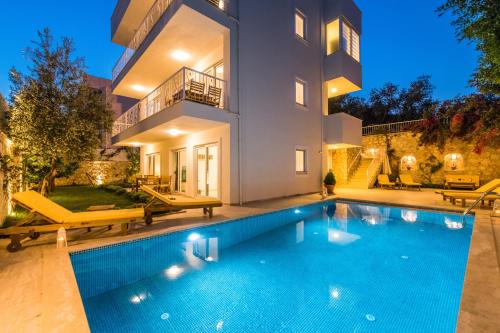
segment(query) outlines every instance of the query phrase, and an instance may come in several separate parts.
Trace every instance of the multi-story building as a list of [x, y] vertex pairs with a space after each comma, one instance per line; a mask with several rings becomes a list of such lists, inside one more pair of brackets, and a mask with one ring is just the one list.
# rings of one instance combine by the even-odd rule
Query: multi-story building
[[327, 99], [361, 89], [360, 39], [361, 31], [361, 13], [352, 0], [119, 0], [111, 19], [112, 41], [127, 47], [113, 70], [113, 93], [141, 100], [115, 121], [112, 140], [115, 145], [141, 146], [141, 172], [145, 175], [172, 176], [175, 190], [193, 196], [213, 196], [231, 204], [320, 191], [323, 175], [331, 165], [329, 150], [361, 145], [361, 121], [345, 115], [327, 116]]

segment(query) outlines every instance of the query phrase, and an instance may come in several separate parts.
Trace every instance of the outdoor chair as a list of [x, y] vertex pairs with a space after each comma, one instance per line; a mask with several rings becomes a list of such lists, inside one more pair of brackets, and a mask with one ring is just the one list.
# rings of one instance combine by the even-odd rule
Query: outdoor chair
[[401, 185], [401, 186], [406, 188], [407, 189], [413, 187], [417, 187], [420, 191], [421, 189], [422, 184], [414, 181], [411, 175], [412, 174], [400, 174], [399, 177]]
[[160, 193], [149, 186], [141, 186], [141, 190], [150, 195], [152, 198], [145, 207], [145, 215], [146, 223], [152, 223], [152, 214], [156, 211], [165, 211], [169, 212], [190, 209], [203, 209], [203, 213], [211, 218], [213, 217], [213, 208], [222, 206], [222, 202], [217, 198], [199, 197], [196, 198], [178, 195], [164, 194]]
[[198, 82], [194, 80], [191, 80], [189, 84], [189, 88], [186, 92], [186, 99], [189, 100], [199, 102], [204, 102], [205, 98], [204, 92], [205, 90], [205, 84], [203, 83]]
[[62, 227], [67, 230], [76, 229], [120, 225], [123, 233], [126, 234], [130, 223], [137, 223], [144, 219], [144, 208], [113, 210], [91, 211], [74, 213], [55, 203], [37, 192], [30, 191], [14, 193], [12, 201], [29, 211], [29, 216], [9, 228], [0, 229], [0, 235], [6, 235], [10, 237], [11, 241], [6, 248], [10, 252], [15, 252], [22, 249], [21, 241], [26, 238], [37, 239], [41, 233], [53, 232]]
[[460, 194], [469, 194], [474, 193], [471, 195], [477, 194], [481, 194], [487, 192], [495, 191], [499, 186], [500, 188], [500, 178], [496, 178], [498, 179], [494, 179], [487, 183], [481, 186], [477, 189], [473, 191], [467, 190], [436, 190], [435, 193], [443, 195], [442, 196], [443, 200], [451, 199], [449, 200], [452, 201], [452, 197], [455, 195]]
[[381, 174], [377, 176], [378, 185], [382, 188], [387, 187], [395, 189], [396, 183], [390, 181], [388, 175], [385, 174]]
[[214, 86], [209, 86], [208, 91], [208, 95], [205, 96], [205, 103], [212, 106], [217, 107], [220, 105], [221, 99], [222, 89]]

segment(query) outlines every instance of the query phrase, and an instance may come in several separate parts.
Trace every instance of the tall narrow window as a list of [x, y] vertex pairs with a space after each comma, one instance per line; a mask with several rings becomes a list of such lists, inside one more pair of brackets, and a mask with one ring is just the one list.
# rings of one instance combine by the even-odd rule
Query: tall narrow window
[[296, 104], [298, 104], [304, 106], [306, 105], [306, 83], [303, 81], [299, 79], [296, 79], [295, 84]]
[[359, 62], [360, 60], [360, 37], [358, 33], [342, 18], [334, 20], [326, 25], [326, 40], [327, 56], [341, 49], [345, 51], [349, 55]]
[[305, 40], [306, 38], [306, 17], [302, 13], [297, 10], [296, 9], [295, 16], [295, 34], [299, 37]]
[[301, 174], [306, 173], [306, 150], [304, 149], [296, 149], [296, 172], [297, 174]]

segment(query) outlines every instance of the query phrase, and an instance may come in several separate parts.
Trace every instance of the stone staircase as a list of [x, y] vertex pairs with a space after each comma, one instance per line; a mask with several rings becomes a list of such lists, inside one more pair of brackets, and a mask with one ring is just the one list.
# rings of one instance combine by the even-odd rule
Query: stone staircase
[[373, 160], [372, 158], [362, 158], [357, 169], [356, 169], [352, 175], [347, 184], [346, 183], [343, 187], [349, 188], [353, 188], [368, 189], [367, 170]]

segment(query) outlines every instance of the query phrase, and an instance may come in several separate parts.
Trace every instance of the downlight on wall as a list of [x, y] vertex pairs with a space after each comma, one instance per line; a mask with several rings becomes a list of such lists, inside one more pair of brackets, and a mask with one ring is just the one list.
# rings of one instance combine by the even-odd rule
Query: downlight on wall
[[147, 88], [143, 86], [138, 84], [135, 84], [131, 86], [132, 89], [138, 92], [146, 92]]

